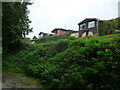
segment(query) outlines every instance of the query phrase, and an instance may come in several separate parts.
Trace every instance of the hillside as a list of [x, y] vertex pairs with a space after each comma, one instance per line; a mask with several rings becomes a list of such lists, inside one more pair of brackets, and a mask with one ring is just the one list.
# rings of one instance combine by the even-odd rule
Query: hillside
[[107, 20], [101, 20], [99, 21], [99, 25], [98, 29], [99, 31], [99, 35], [102, 35], [100, 36], [105, 35], [106, 35], [108, 30], [110, 30], [110, 33], [116, 33], [116, 30], [120, 30], [120, 17], [116, 17], [118, 18]]
[[47, 88], [71, 88], [90, 89], [96, 89], [98, 90], [103, 89], [118, 90], [120, 85], [120, 69], [119, 71], [120, 65], [120, 34], [115, 34], [113, 35], [109, 35], [105, 36], [95, 37], [88, 39], [81, 38], [73, 40], [69, 39], [61, 39], [57, 41], [50, 41], [46, 43], [34, 43], [36, 44], [26, 46], [24, 49], [15, 54], [7, 56], [7, 57], [3, 56], [3, 71], [6, 71], [19, 73], [23, 73], [36, 78], [40, 79], [43, 85]]

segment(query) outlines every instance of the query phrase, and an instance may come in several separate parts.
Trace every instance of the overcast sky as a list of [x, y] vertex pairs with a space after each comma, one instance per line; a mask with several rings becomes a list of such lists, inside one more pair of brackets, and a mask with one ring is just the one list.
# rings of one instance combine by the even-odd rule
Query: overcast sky
[[88, 18], [97, 18], [102, 20], [106, 20], [111, 19], [118, 17], [118, 1], [120, 1], [120, 0], [34, 0], [34, 1], [33, 5], [29, 6], [28, 7], [29, 11], [30, 9], [29, 18], [32, 22], [30, 25], [32, 28], [33, 26], [33, 32], [28, 35], [28, 37], [33, 38], [33, 36], [37, 36], [38, 37], [39, 32], [44, 32], [51, 33], [51, 31], [55, 28], [63, 28], [67, 29], [78, 30], [78, 23], [82, 21], [83, 19]]

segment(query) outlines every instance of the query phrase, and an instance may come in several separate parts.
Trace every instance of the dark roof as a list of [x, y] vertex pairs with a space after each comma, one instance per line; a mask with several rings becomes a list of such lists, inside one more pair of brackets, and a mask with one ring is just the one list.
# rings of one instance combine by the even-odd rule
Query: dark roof
[[39, 35], [44, 34], [48, 35], [50, 33], [40, 32]]
[[95, 18], [87, 18], [85, 19], [79, 23], [77, 24], [79, 25], [84, 23], [87, 22], [95, 20], [95, 21], [99, 21], [99, 19]]
[[35, 35], [32, 39], [33, 40], [38, 38], [36, 37]]
[[74, 30], [68, 29], [68, 30], [61, 28], [56, 28], [52, 31], [50, 32], [54, 33], [58, 31], [58, 30], [62, 30], [68, 32], [73, 32], [71, 33], [79, 32]]
[[54, 33], [57, 32], [59, 30], [68, 31], [66, 29], [60, 28], [56, 28], [52, 31], [50, 32]]

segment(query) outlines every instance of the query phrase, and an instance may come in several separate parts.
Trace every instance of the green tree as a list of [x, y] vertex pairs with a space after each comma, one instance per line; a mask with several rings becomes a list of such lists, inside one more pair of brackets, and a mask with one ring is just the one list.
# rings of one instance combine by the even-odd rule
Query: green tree
[[21, 46], [21, 41], [23, 37], [24, 39], [25, 35], [26, 35], [30, 32], [32, 32], [32, 28], [29, 27], [29, 23], [31, 23], [31, 22], [28, 17], [28, 14], [29, 12], [27, 8], [27, 5], [31, 5], [31, 3], [27, 2], [8, 2], [10, 3], [3, 2], [2, 5], [2, 28], [3, 44], [3, 51], [10, 51], [8, 50], [19, 48], [17, 47]]
[[115, 33], [116, 31], [116, 30], [120, 29], [120, 17], [117, 18], [108, 20], [103, 20], [99, 21], [99, 28], [98, 28], [100, 36], [101, 35], [105, 35], [107, 32], [107, 30], [110, 30], [111, 33]]
[[103, 35], [107, 34], [106, 33], [107, 28], [108, 29], [107, 23], [104, 21], [99, 21], [99, 28], [98, 28], [100, 36]]
[[118, 29], [120, 29], [120, 17], [117, 18], [118, 25]]

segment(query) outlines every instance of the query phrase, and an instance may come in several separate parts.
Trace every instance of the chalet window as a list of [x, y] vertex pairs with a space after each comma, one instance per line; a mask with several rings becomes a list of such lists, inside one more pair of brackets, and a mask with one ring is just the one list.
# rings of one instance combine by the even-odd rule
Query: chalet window
[[40, 33], [39, 38], [42, 38], [43, 36], [43, 34], [41, 34]]
[[43, 37], [43, 34], [41, 34], [41, 37]]
[[96, 27], [95, 26], [95, 21], [92, 21], [88, 23], [88, 28]]
[[80, 30], [86, 29], [85, 28], [85, 24], [81, 24], [83, 25], [80, 25]]
[[57, 33], [60, 33], [61, 31], [62, 30], [58, 30]]

